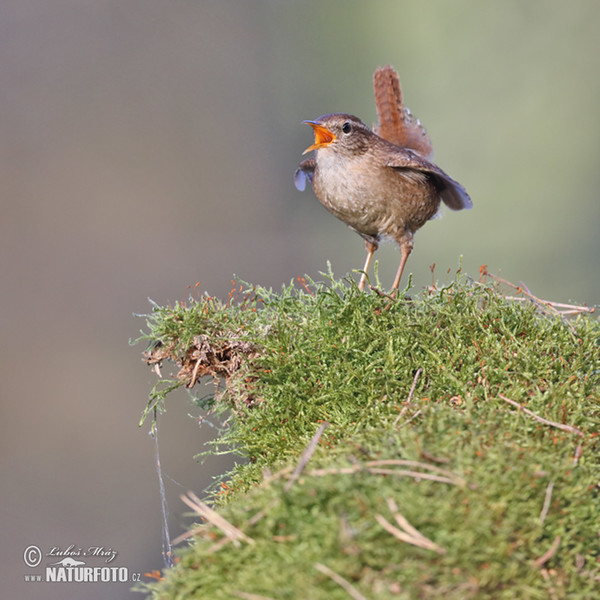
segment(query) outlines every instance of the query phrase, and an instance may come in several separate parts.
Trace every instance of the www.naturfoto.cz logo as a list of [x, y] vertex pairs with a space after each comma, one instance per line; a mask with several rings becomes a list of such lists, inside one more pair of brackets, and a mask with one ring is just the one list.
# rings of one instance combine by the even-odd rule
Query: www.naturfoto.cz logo
[[[41, 564], [45, 556], [48, 561], [42, 572], [30, 573], [24, 576], [26, 582], [53, 582], [62, 583], [75, 582], [100, 583], [133, 582], [140, 581], [140, 573], [129, 573], [128, 567], [111, 565], [118, 553], [114, 549], [101, 546], [91, 546], [84, 548], [72, 544], [64, 549], [58, 546], [52, 546], [44, 553], [38, 545], [30, 545], [24, 551], [23, 556], [26, 566], [32, 569], [37, 569]], [[91, 560], [102, 563], [99, 565], [91, 565], [87, 563]]]

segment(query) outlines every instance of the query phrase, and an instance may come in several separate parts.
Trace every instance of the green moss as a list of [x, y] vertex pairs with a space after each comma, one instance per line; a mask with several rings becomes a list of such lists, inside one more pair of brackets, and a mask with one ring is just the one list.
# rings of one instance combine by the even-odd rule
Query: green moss
[[[583, 316], [567, 324], [562, 318], [540, 313], [534, 304], [507, 301], [496, 286], [459, 276], [450, 286], [393, 302], [378, 294], [360, 293], [354, 284], [329, 277], [326, 283], [302, 282], [277, 292], [241, 285], [226, 303], [208, 297], [171, 307], [155, 307], [148, 317], [148, 362], [173, 361], [181, 368], [177, 377], [164, 381], [164, 391], [179, 385], [193, 385], [205, 374], [226, 380], [218, 395], [198, 401], [202, 407], [233, 414], [215, 447], [227, 447], [248, 459], [228, 475], [229, 494], [219, 496], [219, 513], [256, 542], [212, 550], [222, 533], [208, 523], [192, 544], [179, 550], [179, 564], [165, 572], [163, 581], [143, 588], [157, 598], [225, 598], [244, 597], [334, 599], [351, 597], [340, 585], [314, 567], [319, 562], [336, 572], [368, 598], [545, 598], [549, 597], [592, 598], [600, 577], [598, 531], [600, 465], [598, 436], [600, 419], [600, 328], [597, 320]], [[398, 540], [376, 521], [377, 514], [396, 526], [388, 498], [414, 527], [445, 550], [444, 555]], [[450, 483], [394, 473], [373, 473], [374, 461], [416, 460], [416, 471], [428, 473], [427, 465], [454, 473]], [[304, 473], [286, 493], [282, 487], [321, 422], [329, 422]], [[507, 404], [501, 395], [518, 402], [540, 417], [580, 429], [567, 431], [541, 422]], [[167, 394], [154, 394], [146, 412], [165, 409]], [[535, 564], [559, 535], [561, 539], [554, 554], [541, 566]], [[544, 521], [540, 517], [550, 482], [554, 485]], [[250, 518], [263, 509], [264, 517], [253, 522]], [[387, 469], [409, 469], [393, 464]]]

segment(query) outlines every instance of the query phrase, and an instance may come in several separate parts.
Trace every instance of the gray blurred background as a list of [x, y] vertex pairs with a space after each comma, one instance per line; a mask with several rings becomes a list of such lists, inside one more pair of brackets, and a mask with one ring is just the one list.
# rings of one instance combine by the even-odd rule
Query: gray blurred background
[[[301, 121], [328, 112], [351, 112], [371, 124], [376, 119], [370, 79], [376, 66], [392, 63], [399, 71], [407, 105], [425, 123], [434, 144], [436, 162], [466, 187], [475, 202], [472, 212], [448, 213], [419, 232], [408, 269], [418, 290], [432, 281], [429, 265], [436, 263], [436, 279], [447, 282], [463, 255], [463, 269], [476, 277], [481, 263], [549, 300], [597, 303], [600, 297], [598, 220], [600, 216], [600, 4], [592, 0], [481, 1], [311, 1], [3, 0], [0, 4], [0, 114], [2, 414], [1, 456], [1, 579], [3, 598], [135, 597], [128, 585], [24, 583], [23, 550], [28, 546], [102, 546], [119, 551], [114, 563], [142, 573], [161, 567], [161, 516], [152, 440], [138, 422], [155, 377], [139, 359], [144, 346], [128, 346], [145, 323], [132, 315], [149, 311], [148, 297], [162, 304], [187, 298], [190, 285], [226, 298], [234, 274], [249, 282], [277, 288], [304, 273], [317, 278], [329, 259], [338, 277], [363, 266], [363, 242], [321, 207], [310, 191], [301, 194], [293, 188], [292, 173], [313, 136]], [[161, 422], [160, 439], [167, 484], [172, 535], [180, 534], [187, 523], [179, 494], [191, 489], [201, 494], [225, 465], [216, 459], [199, 465], [193, 458], [213, 432], [187, 415], [196, 413], [185, 393], [173, 398]], [[388, 244], [377, 253], [383, 283], [391, 284], [400, 255]]]

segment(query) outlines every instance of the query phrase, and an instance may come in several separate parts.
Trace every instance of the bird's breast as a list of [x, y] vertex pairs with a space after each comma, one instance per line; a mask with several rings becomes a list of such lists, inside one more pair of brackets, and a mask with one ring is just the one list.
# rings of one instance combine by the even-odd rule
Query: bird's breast
[[320, 202], [331, 212], [341, 220], [361, 234], [378, 237], [384, 236], [397, 237], [398, 231], [407, 228], [415, 230], [422, 226], [439, 208], [439, 199], [432, 184], [424, 173], [413, 170], [399, 171], [378, 163], [376, 159], [368, 153], [358, 156], [343, 156], [325, 147], [317, 152], [317, 164], [313, 184], [315, 193]]

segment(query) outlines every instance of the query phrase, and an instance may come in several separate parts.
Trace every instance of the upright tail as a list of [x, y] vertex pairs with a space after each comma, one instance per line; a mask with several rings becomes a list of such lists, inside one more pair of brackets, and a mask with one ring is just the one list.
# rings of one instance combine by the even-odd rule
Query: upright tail
[[433, 151], [430, 139], [425, 129], [419, 120], [413, 116], [409, 109], [404, 106], [399, 78], [397, 73], [391, 65], [376, 69], [373, 78], [374, 93], [379, 125], [374, 127], [374, 131], [381, 137], [396, 145], [412, 149], [425, 157], [430, 157]]

